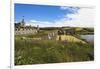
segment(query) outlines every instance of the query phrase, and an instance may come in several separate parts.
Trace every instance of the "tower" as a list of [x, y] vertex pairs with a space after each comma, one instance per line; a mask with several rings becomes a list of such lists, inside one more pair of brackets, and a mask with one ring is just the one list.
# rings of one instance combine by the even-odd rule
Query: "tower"
[[39, 26], [40, 25], [37, 25], [37, 30], [38, 34], [40, 29]]
[[24, 15], [23, 18], [21, 22], [21, 27], [24, 27], [25, 26]]

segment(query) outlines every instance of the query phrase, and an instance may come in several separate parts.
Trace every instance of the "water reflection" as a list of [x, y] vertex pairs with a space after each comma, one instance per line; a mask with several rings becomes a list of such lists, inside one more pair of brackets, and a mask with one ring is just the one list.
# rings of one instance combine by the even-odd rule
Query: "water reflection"
[[81, 38], [86, 40], [90, 42], [90, 41], [94, 41], [94, 35], [80, 35]]

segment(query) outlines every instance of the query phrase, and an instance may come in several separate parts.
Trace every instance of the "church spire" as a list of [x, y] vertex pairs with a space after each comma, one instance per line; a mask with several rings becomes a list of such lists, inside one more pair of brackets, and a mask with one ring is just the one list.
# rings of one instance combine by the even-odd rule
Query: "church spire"
[[23, 15], [22, 23], [25, 23], [24, 18], [24, 17]]
[[21, 22], [21, 26], [24, 27], [25, 26], [24, 15]]

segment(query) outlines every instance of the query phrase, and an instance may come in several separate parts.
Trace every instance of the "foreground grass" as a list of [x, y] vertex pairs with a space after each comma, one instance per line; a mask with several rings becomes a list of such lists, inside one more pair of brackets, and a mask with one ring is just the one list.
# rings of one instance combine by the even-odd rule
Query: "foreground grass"
[[76, 42], [67, 42], [66, 40], [64, 41], [48, 40], [33, 40], [23, 39], [17, 38], [19, 39], [15, 39], [15, 65], [20, 65], [35, 64], [39, 64], [50, 63], [54, 63], [69, 62], [84, 61], [89, 61], [94, 60], [94, 51], [93, 53], [94, 49], [93, 44], [88, 43]]

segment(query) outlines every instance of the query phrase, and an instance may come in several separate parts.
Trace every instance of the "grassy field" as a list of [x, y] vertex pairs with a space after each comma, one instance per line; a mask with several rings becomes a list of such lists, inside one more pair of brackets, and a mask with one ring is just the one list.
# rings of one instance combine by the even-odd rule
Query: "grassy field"
[[[21, 36], [15, 36], [15, 65], [21, 65], [34, 64], [38, 64], [53, 63], [71, 62], [84, 61], [90, 61], [94, 60], [94, 47], [93, 43], [87, 43], [79, 39], [72, 36], [61, 36], [63, 37], [63, 41], [59, 41], [58, 39], [58, 35], [56, 39], [57, 40], [42, 40], [26, 39], [28, 38], [24, 39], [21, 39]], [[24, 37], [28, 37], [32, 38], [37, 35], [33, 35], [35, 36], [29, 35], [31, 36], [26, 36]]]

